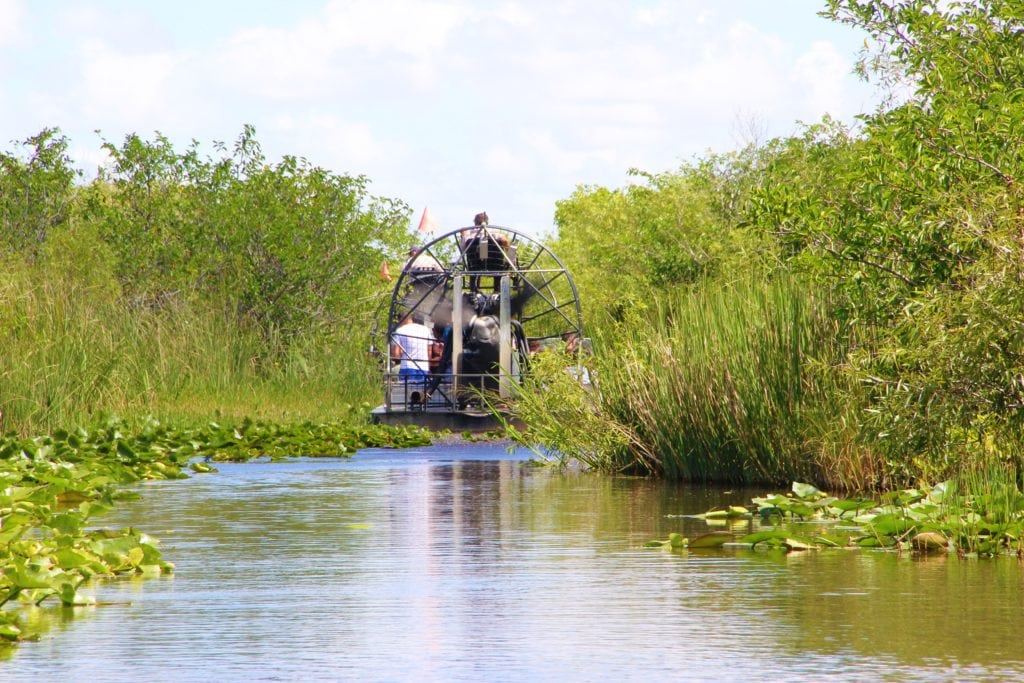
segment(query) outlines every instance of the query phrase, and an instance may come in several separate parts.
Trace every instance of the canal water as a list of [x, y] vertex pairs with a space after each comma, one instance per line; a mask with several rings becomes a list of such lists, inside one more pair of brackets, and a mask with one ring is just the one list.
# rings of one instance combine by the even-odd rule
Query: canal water
[[0, 666], [3, 681], [273, 681], [318, 680], [396, 681], [1011, 680], [1024, 678], [1024, 567], [1014, 559], [964, 561], [943, 556], [922, 559], [874, 551], [755, 552], [741, 547], [674, 552], [640, 547], [675, 530], [691, 538], [709, 529], [703, 521], [680, 516], [727, 504], [741, 504], [764, 492], [687, 487], [637, 478], [606, 478], [533, 466], [526, 451], [508, 452], [503, 446], [466, 444], [403, 450], [363, 450], [350, 459], [219, 465], [221, 473], [139, 486], [143, 499], [124, 504], [101, 520], [111, 526], [135, 526], [161, 539], [164, 555], [178, 567], [170, 578], [113, 580], [91, 590], [104, 605], [77, 609], [37, 608], [25, 618], [43, 631], [40, 642], [22, 644]]

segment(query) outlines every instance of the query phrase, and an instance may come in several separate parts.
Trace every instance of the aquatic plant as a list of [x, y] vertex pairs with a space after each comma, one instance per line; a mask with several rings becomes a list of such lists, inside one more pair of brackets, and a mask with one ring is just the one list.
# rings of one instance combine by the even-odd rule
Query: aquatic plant
[[514, 441], [541, 454], [538, 447], [545, 449], [548, 458], [560, 459], [563, 464], [573, 460], [598, 471], [619, 472], [640, 468], [646, 473], [658, 471], [658, 463], [634, 431], [607, 412], [601, 392], [583, 385], [577, 378], [577, 360], [561, 353], [548, 351], [536, 354], [531, 361], [530, 370], [514, 402], [514, 412], [524, 426], [521, 430], [504, 420], [505, 429]]
[[[859, 498], [836, 498], [806, 483], [794, 482], [790, 491], [753, 498], [749, 507], [737, 506], [686, 516], [712, 521], [748, 519], [747, 533], [740, 535], [727, 531], [716, 532], [721, 540], [718, 544], [744, 544], [754, 548], [794, 551], [846, 547], [873, 548], [915, 553], [947, 552], [963, 558], [1008, 555], [1024, 558], [1024, 494], [1019, 487], [1015, 469], [992, 468], [962, 476], [959, 480], [889, 492], [875, 499]], [[697, 547], [680, 536], [673, 544], [669, 541], [652, 541], [645, 545], [665, 547]], [[815, 520], [813, 528], [803, 523]], [[807, 528], [815, 532], [808, 536]]]
[[534, 440], [551, 450], [604, 471], [634, 471], [693, 481], [778, 483], [796, 478], [830, 481], [837, 474], [848, 487], [876, 480], [876, 463], [869, 459], [849, 464], [849, 453], [826, 448], [824, 434], [832, 432], [848, 408], [838, 402], [829, 362], [843, 352], [843, 346], [823, 300], [799, 278], [779, 275], [769, 282], [744, 277], [732, 283], [667, 294], [645, 322], [594, 333], [594, 356], [589, 359], [596, 389], [591, 392], [571, 380], [568, 358], [558, 367], [553, 358], [542, 360], [515, 408], [528, 427], [524, 440]]

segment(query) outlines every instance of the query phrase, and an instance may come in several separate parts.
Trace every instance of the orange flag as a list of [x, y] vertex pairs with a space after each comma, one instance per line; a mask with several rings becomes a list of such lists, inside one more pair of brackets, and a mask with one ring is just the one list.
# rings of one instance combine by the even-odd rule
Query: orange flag
[[432, 233], [436, 230], [438, 226], [433, 216], [428, 207], [425, 207], [417, 230], [421, 233]]
[[390, 282], [392, 278], [387, 260], [386, 259], [382, 261], [381, 267], [379, 272], [379, 276], [382, 280]]

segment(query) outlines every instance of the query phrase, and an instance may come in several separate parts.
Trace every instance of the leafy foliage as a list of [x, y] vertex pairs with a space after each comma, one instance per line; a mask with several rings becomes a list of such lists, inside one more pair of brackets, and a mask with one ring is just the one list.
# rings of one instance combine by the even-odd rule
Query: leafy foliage
[[[942, 478], [958, 471], [962, 462], [1010, 461], [1019, 465], [1024, 441], [1024, 317], [1024, 213], [1020, 185], [1024, 170], [1019, 134], [1024, 115], [1024, 17], [1019, 3], [1006, 0], [941, 3], [930, 0], [830, 0], [822, 15], [864, 30], [877, 48], [863, 55], [859, 71], [891, 89], [892, 97], [851, 131], [828, 117], [793, 136], [660, 175], [642, 175], [648, 183], [617, 190], [582, 188], [559, 206], [559, 248], [576, 267], [590, 318], [613, 339], [633, 337], [634, 330], [658, 324], [659, 303], [677, 297], [679, 290], [713, 289], [744, 276], [769, 280], [798, 272], [809, 295], [827, 303], [833, 325], [819, 328], [818, 350], [804, 355], [806, 377], [828, 378], [830, 399], [820, 405], [846, 408], [806, 412], [788, 429], [817, 443], [803, 443], [804, 456], [831, 463], [819, 472], [832, 483], [851, 487], [899, 485], [919, 477]], [[675, 394], [701, 404], [710, 402], [677, 375]], [[769, 432], [769, 422], [783, 419], [765, 411], [743, 433]], [[708, 429], [690, 432], [679, 448], [695, 454]], [[641, 433], [642, 413], [623, 414], [624, 427]], [[693, 329], [660, 327], [669, 345]], [[684, 368], [707, 360], [685, 353], [674, 361]], [[767, 479], [801, 475], [772, 468], [763, 474]], [[645, 364], [657, 367], [642, 348], [631, 350]], [[735, 471], [725, 457], [716, 473]], [[751, 380], [772, 388], [770, 375]], [[632, 343], [656, 344], [644, 334]], [[666, 432], [685, 423], [665, 421]]]
[[152, 141], [128, 134], [120, 144], [104, 143], [109, 161], [89, 183], [69, 163], [66, 139], [51, 128], [23, 142], [15, 152], [0, 154], [0, 263], [0, 341], [7, 352], [0, 359], [0, 425], [27, 433], [94, 418], [101, 412], [145, 414], [166, 406], [177, 412], [184, 402], [204, 422], [213, 410], [227, 408], [237, 416], [254, 410], [238, 404], [243, 397], [255, 404], [267, 398], [319, 405], [312, 415], [343, 414], [343, 406], [368, 400], [377, 368], [366, 355], [375, 309], [388, 294], [376, 275], [382, 258], [400, 253], [408, 244], [408, 209], [401, 201], [371, 196], [367, 177], [334, 173], [289, 156], [272, 165], [265, 159], [252, 128], [247, 126], [231, 149], [216, 143], [213, 157], [203, 156], [196, 141], [180, 152], [159, 132]]
[[162, 135], [150, 143], [130, 134], [120, 146], [104, 143], [112, 162], [85, 196], [85, 219], [97, 223], [116, 254], [119, 276], [127, 294], [137, 302], [160, 305], [167, 300], [196, 296], [229, 307], [242, 320], [257, 326], [266, 341], [287, 341], [308, 334], [334, 331], [375, 287], [376, 269], [383, 256], [398, 250], [406, 238], [407, 207], [398, 201], [370, 197], [365, 176], [339, 175], [287, 155], [276, 165], [267, 164], [252, 128], [246, 127], [229, 156], [221, 145], [221, 159], [201, 159], [196, 143], [179, 155]]
[[648, 541], [647, 547], [679, 548], [712, 547], [728, 543], [749, 545], [752, 549], [788, 552], [836, 548], [888, 549], [917, 554], [944, 552], [966, 558], [1011, 556], [1024, 557], [1021, 533], [1024, 528], [1024, 497], [1017, 483], [1015, 470], [987, 470], [982, 476], [964, 477], [934, 485], [894, 490], [876, 498], [836, 498], [804, 482], [793, 482], [790, 492], [770, 494], [753, 498], [749, 507], [732, 506], [727, 510], [716, 509], [700, 514], [682, 516], [702, 519], [710, 523], [732, 521], [747, 529], [740, 537], [729, 531], [712, 532], [689, 542], [678, 533], [670, 534], [669, 541]]
[[29, 151], [27, 158], [17, 154], [0, 152], [0, 251], [14, 252], [34, 256], [53, 228], [66, 222], [70, 213], [73, 195], [73, 182], [79, 174], [70, 167], [70, 160], [66, 153], [68, 142], [56, 129], [48, 128], [22, 142], [21, 146]]
[[751, 183], [751, 151], [732, 155], [711, 157], [695, 165], [685, 165], [676, 173], [652, 174], [633, 169], [630, 173], [638, 181], [618, 191], [600, 187], [579, 187], [570, 198], [559, 202], [556, 215], [559, 233], [553, 248], [571, 268], [591, 320], [596, 324], [622, 323], [627, 326], [642, 324], [645, 313], [651, 310], [658, 292], [696, 285], [727, 272], [740, 263], [747, 267], [761, 259], [762, 242], [736, 225], [747, 184]]

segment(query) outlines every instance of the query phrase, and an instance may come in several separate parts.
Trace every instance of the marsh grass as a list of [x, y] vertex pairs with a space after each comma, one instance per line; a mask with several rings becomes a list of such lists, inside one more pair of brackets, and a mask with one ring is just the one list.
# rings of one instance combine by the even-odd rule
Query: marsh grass
[[576, 379], [576, 360], [560, 351], [548, 351], [536, 355], [514, 403], [515, 414], [525, 426], [524, 432], [506, 424], [506, 429], [512, 438], [528, 448], [542, 447], [565, 464], [575, 461], [595, 470], [614, 473], [641, 470], [646, 473], [658, 472], [659, 464], [631, 427], [609, 415], [601, 393], [594, 388], [587, 388]]
[[614, 341], [616, 349], [628, 350], [627, 360], [606, 365], [603, 387], [610, 412], [635, 426], [642, 439], [660, 456], [666, 476], [706, 481], [763, 482], [815, 478], [818, 473], [809, 431], [830, 399], [828, 381], [811, 369], [812, 360], [836, 354], [830, 344], [837, 336], [819, 303], [794, 280], [786, 279], [765, 283], [745, 280], [725, 287], [705, 287], [679, 295], [661, 308], [649, 327], [630, 330]]
[[1021, 476], [1019, 470], [1011, 464], [990, 462], [986, 464], [967, 464], [951, 482], [948, 493], [942, 502], [943, 532], [952, 539], [953, 544], [960, 556], [990, 556], [1008, 553], [1024, 558], [1024, 492], [1021, 488]]
[[[152, 414], [182, 422], [202, 424], [214, 414], [274, 419], [337, 419], [363, 412], [361, 404], [374, 396], [376, 367], [366, 354], [362, 335], [334, 340], [311, 336], [281, 346], [250, 329], [227, 310], [191, 302], [184, 296], [156, 307], [133, 304], [122, 299], [115, 281], [101, 278], [85, 278], [36, 264], [8, 263], [0, 277], [0, 349], [0, 432], [43, 433], [68, 425], [92, 423], [103, 415], [116, 414], [130, 420]], [[352, 329], [369, 329], [365, 321], [353, 321]]]
[[[520, 403], [527, 405], [526, 423], [545, 425], [532, 436], [558, 451], [604, 469], [644, 471], [684, 480], [736, 483], [779, 483], [808, 479], [843, 489], [866, 489], [878, 480], [881, 464], [870, 450], [857, 443], [857, 407], [849, 402], [851, 389], [836, 369], [845, 352], [843, 333], [829, 316], [827, 303], [797, 278], [788, 276], [766, 281], [749, 278], [726, 285], [708, 285], [667, 296], [646, 322], [595, 335], [592, 363], [597, 389], [589, 395], [563, 388], [564, 381], [539, 380]], [[599, 436], [619, 435], [609, 454], [596, 458], [592, 453]]]

